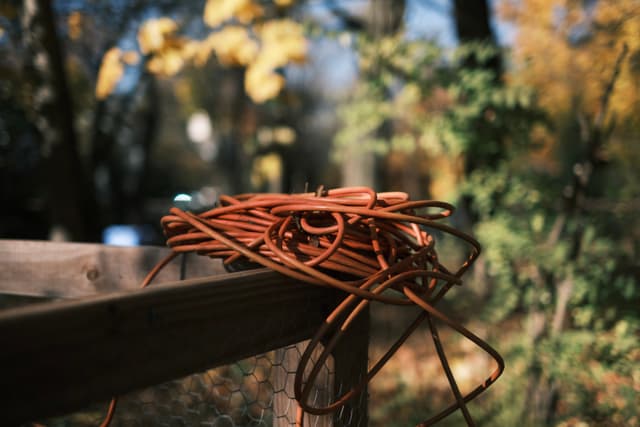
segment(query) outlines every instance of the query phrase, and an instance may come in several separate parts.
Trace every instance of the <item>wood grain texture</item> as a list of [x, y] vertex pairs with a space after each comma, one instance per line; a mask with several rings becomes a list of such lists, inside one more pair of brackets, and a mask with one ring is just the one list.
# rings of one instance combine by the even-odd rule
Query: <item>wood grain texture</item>
[[[0, 293], [28, 296], [55, 298], [74, 298], [117, 291], [137, 289], [147, 273], [157, 262], [169, 254], [170, 250], [164, 247], [121, 247], [96, 244], [38, 241], [0, 240]], [[200, 277], [226, 273], [220, 260], [215, 260], [189, 253], [186, 257], [186, 277]], [[174, 281], [180, 279], [181, 259], [177, 258], [157, 276], [156, 283]]]
[[325, 288], [301, 284], [271, 271], [262, 269], [154, 286], [144, 289], [76, 300], [41, 304], [0, 312], [0, 335], [2, 342], [0, 357], [0, 399], [3, 409], [0, 413], [0, 425], [13, 425], [30, 420], [67, 413], [119, 394], [158, 383], [308, 339], [321, 323], [335, 301], [335, 292]]
[[[347, 391], [359, 385], [368, 372], [368, 351], [370, 335], [370, 310], [368, 306], [357, 318], [333, 350], [334, 368], [334, 396], [341, 396]], [[333, 414], [333, 427], [368, 427], [368, 388], [366, 387], [362, 392], [351, 400], [342, 408]]]

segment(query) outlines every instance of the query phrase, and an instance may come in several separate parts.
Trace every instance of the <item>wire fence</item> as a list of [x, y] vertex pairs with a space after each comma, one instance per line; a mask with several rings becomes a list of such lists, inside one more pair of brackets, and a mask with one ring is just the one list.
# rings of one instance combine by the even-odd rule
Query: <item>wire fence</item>
[[[307, 342], [303, 342], [251, 357], [226, 365], [126, 394], [118, 398], [117, 410], [111, 425], [115, 427], [190, 426], [213, 427], [276, 427], [295, 426], [297, 405], [294, 395], [294, 379], [298, 364]], [[334, 383], [335, 375], [333, 358], [330, 357], [324, 364], [313, 389], [310, 400], [313, 406], [326, 406], [334, 400], [337, 393], [344, 392], [343, 387]], [[92, 427], [100, 424], [108, 403], [102, 403], [79, 412], [35, 423], [50, 427]], [[332, 414], [318, 416], [305, 413], [304, 425], [312, 427], [341, 426], [366, 426], [366, 414], [357, 414], [350, 405]], [[367, 400], [367, 393], [362, 393], [356, 400]], [[312, 363], [320, 353], [320, 348], [312, 356]]]

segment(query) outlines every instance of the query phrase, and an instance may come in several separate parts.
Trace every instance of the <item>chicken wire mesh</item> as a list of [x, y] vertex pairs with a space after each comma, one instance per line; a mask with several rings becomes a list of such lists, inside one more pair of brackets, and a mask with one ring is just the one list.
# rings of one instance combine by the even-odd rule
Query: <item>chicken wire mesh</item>
[[[241, 360], [234, 363], [190, 375], [158, 385], [131, 392], [118, 398], [117, 410], [111, 423], [113, 427], [190, 426], [215, 427], [272, 427], [296, 426], [296, 404], [293, 384], [298, 363], [306, 346], [306, 341]], [[304, 425], [312, 427], [339, 426], [367, 426], [367, 415], [356, 410], [366, 404], [367, 396], [366, 391], [358, 396], [353, 404], [345, 406], [333, 414], [319, 416], [305, 414]], [[335, 383], [334, 358], [330, 357], [324, 364], [313, 389], [310, 400], [313, 406], [325, 406], [332, 402], [338, 393], [344, 393], [345, 385]], [[102, 420], [108, 403], [102, 403], [76, 413], [27, 425], [27, 426], [72, 427], [98, 426]], [[311, 360], [315, 362], [320, 353], [321, 348], [313, 353]]]
[[[295, 425], [295, 403], [292, 384], [297, 364], [291, 363], [300, 358], [301, 345], [293, 345], [278, 350], [248, 358], [232, 364], [212, 369], [129, 394], [120, 399], [113, 426], [132, 427], [155, 426], [190, 426], [194, 425], [216, 427], [249, 426], [282, 426]], [[322, 380], [316, 385], [315, 401], [326, 404], [331, 390], [332, 362], [324, 365]], [[326, 425], [324, 417], [310, 417], [308, 426]]]

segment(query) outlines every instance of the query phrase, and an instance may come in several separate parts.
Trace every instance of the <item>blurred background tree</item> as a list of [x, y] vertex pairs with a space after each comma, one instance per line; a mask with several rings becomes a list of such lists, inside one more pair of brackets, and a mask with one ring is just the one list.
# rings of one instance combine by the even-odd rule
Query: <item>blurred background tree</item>
[[[305, 186], [369, 184], [380, 190], [405, 190], [414, 198], [440, 198], [459, 205], [452, 222], [475, 235], [484, 246], [483, 257], [445, 309], [484, 334], [506, 355], [507, 374], [471, 408], [480, 425], [569, 426], [639, 426], [636, 407], [640, 396], [640, 225], [636, 214], [640, 206], [640, 5], [637, 0], [504, 0], [467, 2], [458, 0], [212, 0], [182, 3], [161, 0], [109, 1], [69, 1], [28, 0], [0, 5], [0, 161], [2, 214], [0, 237], [100, 240], [102, 230], [110, 224], [148, 225], [142, 242], [162, 244], [156, 224], [178, 194], [189, 193], [191, 210], [211, 206], [219, 192], [303, 191]], [[404, 425], [417, 423], [452, 399], [445, 382], [426, 381], [439, 365], [431, 347], [416, 339], [394, 359], [372, 386], [372, 425]], [[464, 392], [488, 370], [488, 362], [451, 335], [445, 336]], [[374, 325], [391, 333], [398, 320], [394, 312], [375, 311]], [[372, 353], [385, 346], [385, 334], [374, 336]], [[440, 247], [454, 258], [457, 248], [445, 241]], [[452, 416], [443, 425], [460, 425], [462, 419]]]

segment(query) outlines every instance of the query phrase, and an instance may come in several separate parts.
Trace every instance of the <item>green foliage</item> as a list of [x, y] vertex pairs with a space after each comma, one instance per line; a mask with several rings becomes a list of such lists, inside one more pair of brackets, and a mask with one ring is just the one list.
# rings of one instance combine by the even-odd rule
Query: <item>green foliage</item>
[[591, 330], [573, 330], [541, 343], [538, 350], [541, 354], [542, 369], [546, 375], [557, 380], [563, 394], [563, 406], [558, 412], [558, 418], [565, 419], [577, 418], [585, 422], [603, 425], [608, 422], [612, 425], [638, 425], [636, 403], [637, 389], [640, 384], [640, 350], [633, 332], [633, 325], [625, 320], [620, 320], [610, 331], [598, 333], [595, 337]]
[[[489, 67], [464, 68], [463, 63], [472, 53], [480, 64], [495, 55], [495, 49], [481, 45], [463, 46], [448, 58], [432, 43], [391, 37], [378, 42], [362, 38], [358, 41], [362, 76], [352, 96], [339, 109], [343, 125], [335, 140], [337, 159], [349, 143], [383, 157], [398, 152], [410, 155], [421, 152], [432, 160], [426, 173], [437, 182], [443, 157], [448, 163], [463, 162], [449, 194], [456, 196], [483, 248], [482, 263], [487, 291], [482, 318], [497, 329], [506, 322], [531, 323], [535, 315], [542, 319], [540, 329], [532, 335], [501, 332], [499, 348], [507, 353], [507, 381], [487, 397], [479, 411], [482, 425], [540, 425], [528, 417], [531, 395], [552, 386], [559, 400], [551, 410], [551, 425], [640, 425], [635, 409], [640, 393], [640, 312], [640, 284], [638, 280], [638, 222], [627, 200], [638, 197], [638, 171], [630, 166], [640, 151], [621, 141], [615, 133], [604, 136], [608, 164], [599, 164], [576, 206], [571, 207], [565, 187], [573, 182], [574, 165], [584, 159], [588, 150], [575, 117], [568, 117], [557, 130], [537, 104], [537, 94], [530, 88], [497, 81]], [[401, 392], [385, 411], [394, 410], [409, 398]], [[569, 296], [563, 307], [562, 284], [567, 284]]]
[[[491, 71], [483, 68], [469, 69], [461, 66], [464, 57], [472, 50], [478, 50], [477, 57], [481, 62], [496, 54], [496, 49], [485, 45], [463, 46], [446, 61], [444, 52], [432, 42], [421, 40], [406, 40], [397, 35], [373, 40], [363, 36], [358, 39], [358, 48], [361, 77], [349, 98], [339, 108], [338, 115], [343, 122], [334, 140], [334, 159], [339, 162], [347, 152], [354, 153], [353, 148], [374, 153], [381, 157], [395, 152], [409, 154], [420, 151], [428, 156], [445, 156], [451, 159], [465, 157], [468, 166], [495, 164], [505, 147], [513, 145], [521, 146], [531, 144], [529, 133], [532, 125], [543, 120], [543, 116], [535, 107], [534, 93], [526, 88], [499, 84]], [[432, 177], [438, 175], [435, 169]]]
[[535, 346], [524, 336], [512, 339], [502, 351], [509, 364], [509, 380], [498, 384], [482, 404], [478, 406], [477, 421], [479, 425], [501, 426], [506, 425], [519, 425], [533, 427], [541, 424], [522, 420], [532, 409], [534, 402], [527, 399], [527, 392], [531, 385], [531, 372], [541, 372], [541, 383], [547, 383], [552, 379], [558, 386], [559, 404], [552, 425], [557, 426], [587, 425], [592, 426], [639, 426], [640, 422], [636, 408], [637, 397], [640, 384], [640, 348], [634, 335], [638, 325], [627, 321], [619, 321], [612, 329], [606, 332], [595, 334], [590, 330], [570, 330], [556, 337], [544, 339]]

